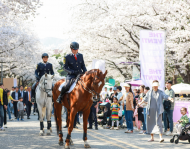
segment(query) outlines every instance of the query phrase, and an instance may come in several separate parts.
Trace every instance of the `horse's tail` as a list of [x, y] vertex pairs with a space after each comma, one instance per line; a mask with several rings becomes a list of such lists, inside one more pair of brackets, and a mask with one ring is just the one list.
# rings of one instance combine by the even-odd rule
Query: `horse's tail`
[[42, 117], [44, 118], [46, 114], [46, 107], [43, 107], [42, 110]]

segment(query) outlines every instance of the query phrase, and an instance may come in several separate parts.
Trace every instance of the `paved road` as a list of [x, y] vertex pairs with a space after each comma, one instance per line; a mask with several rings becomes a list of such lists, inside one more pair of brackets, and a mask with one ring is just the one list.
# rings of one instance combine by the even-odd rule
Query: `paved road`
[[[8, 148], [15, 149], [49, 149], [56, 148], [61, 149], [65, 147], [58, 145], [58, 137], [56, 133], [54, 118], [52, 116], [52, 122], [53, 132], [51, 136], [39, 136], [39, 121], [37, 121], [37, 116], [32, 115], [30, 120], [25, 119], [25, 121], [23, 122], [15, 120], [11, 121], [8, 121], [8, 127], [5, 132], [0, 131], [0, 149], [10, 149]], [[155, 142], [150, 143], [146, 141], [151, 137], [147, 135], [138, 134], [138, 132], [134, 132], [133, 134], [125, 134], [123, 129], [119, 130], [112, 130], [102, 129], [102, 127], [99, 127], [99, 130], [88, 130], [88, 141], [91, 146], [91, 148], [96, 149], [128, 149], [153, 148], [155, 149], [164, 148], [168, 149], [173, 148], [179, 149], [183, 148], [184, 149], [189, 149], [190, 145], [187, 141], [179, 142], [179, 144], [171, 144], [169, 141], [171, 137], [164, 136], [165, 142], [160, 144], [158, 135], [155, 136]], [[78, 125], [80, 129], [74, 129], [72, 134], [72, 138], [75, 145], [70, 148], [75, 149], [83, 149], [83, 143], [82, 138], [83, 134], [82, 125]], [[65, 138], [67, 133], [67, 129], [63, 129], [64, 137]], [[47, 127], [46, 122], [44, 124], [46, 129]], [[64, 120], [63, 124], [64, 126], [65, 122]], [[65, 118], [65, 115], [62, 117]], [[79, 120], [82, 121], [82, 119]]]

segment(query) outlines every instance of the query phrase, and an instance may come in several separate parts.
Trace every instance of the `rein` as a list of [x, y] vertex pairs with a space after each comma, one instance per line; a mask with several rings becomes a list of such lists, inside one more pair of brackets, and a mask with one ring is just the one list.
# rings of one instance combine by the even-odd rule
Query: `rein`
[[43, 89], [39, 84], [39, 89], [47, 94], [49, 94], [47, 93], [53, 89], [46, 89], [45, 85], [48, 84], [44, 81], [46, 80], [48, 80], [44, 78], [44, 79], [43, 83], [44, 87]]
[[[91, 94], [93, 94], [93, 96], [98, 96], [96, 97], [100, 96], [99, 93], [97, 93], [94, 89], [90, 89], [90, 88], [86, 86], [86, 89], [84, 86], [85, 83], [83, 82], [81, 78], [79, 78], [80, 83], [83, 89], [90, 93]], [[94, 83], [96, 76], [98, 78], [97, 74], [94, 78], [93, 83], [93, 87], [91, 88], [94, 88], [94, 84], [96, 83]]]

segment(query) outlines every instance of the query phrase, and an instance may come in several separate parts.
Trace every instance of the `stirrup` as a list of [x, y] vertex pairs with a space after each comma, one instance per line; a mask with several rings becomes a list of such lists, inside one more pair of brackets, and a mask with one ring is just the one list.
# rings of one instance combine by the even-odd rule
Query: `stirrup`
[[59, 99], [63, 97], [61, 96], [62, 97], [58, 97], [58, 100], [57, 98], [56, 102], [61, 104], [61, 99]]
[[33, 96], [31, 99], [32, 104], [33, 103], [35, 103], [35, 98]]

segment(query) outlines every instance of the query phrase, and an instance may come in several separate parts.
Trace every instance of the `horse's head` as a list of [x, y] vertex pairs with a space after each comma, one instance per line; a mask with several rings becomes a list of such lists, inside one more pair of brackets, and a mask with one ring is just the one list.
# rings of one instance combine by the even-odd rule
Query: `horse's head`
[[52, 94], [52, 87], [53, 79], [54, 75], [50, 75], [46, 73], [47, 74], [44, 74], [40, 80], [39, 84], [42, 90], [48, 94], [48, 96], [50, 96], [51, 98]]
[[100, 92], [101, 92], [103, 87], [105, 84], [105, 78], [107, 74], [107, 69], [106, 72], [103, 74], [101, 70], [97, 69], [97, 72], [96, 70], [94, 74], [93, 72], [92, 79], [91, 88], [95, 91], [96, 95], [97, 96], [92, 98], [95, 100], [99, 100], [100, 98]]

